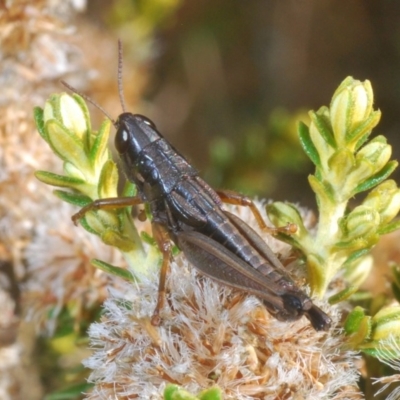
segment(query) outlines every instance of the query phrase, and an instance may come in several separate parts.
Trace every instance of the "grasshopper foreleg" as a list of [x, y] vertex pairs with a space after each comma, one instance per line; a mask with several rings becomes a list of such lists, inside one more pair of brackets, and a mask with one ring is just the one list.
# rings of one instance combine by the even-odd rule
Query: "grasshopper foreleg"
[[85, 216], [86, 212], [100, 210], [121, 208], [135, 205], [142, 204], [143, 200], [138, 196], [133, 197], [123, 197], [109, 198], [97, 199], [83, 207], [83, 208], [71, 217], [71, 218], [75, 225], [77, 225], [78, 221]]

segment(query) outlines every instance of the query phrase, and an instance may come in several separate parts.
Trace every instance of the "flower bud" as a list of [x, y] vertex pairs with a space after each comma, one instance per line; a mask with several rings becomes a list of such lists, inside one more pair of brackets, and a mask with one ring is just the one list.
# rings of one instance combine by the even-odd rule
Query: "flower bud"
[[88, 110], [85, 103], [76, 96], [71, 96], [65, 93], [52, 95], [49, 100], [45, 104], [43, 118], [45, 123], [53, 119], [57, 120], [60, 124], [70, 132], [72, 132], [81, 139], [84, 137], [90, 127], [88, 116]]
[[348, 315], [345, 322], [344, 327], [346, 334], [353, 334], [359, 331], [360, 328], [363, 321], [366, 317], [369, 318], [371, 317], [366, 316], [363, 308], [359, 306], [356, 306]]
[[330, 126], [329, 119], [329, 111], [326, 107], [322, 107], [316, 112], [311, 111], [309, 114], [311, 121], [310, 125], [309, 130], [310, 137], [319, 155], [322, 165], [323, 169], [328, 170], [327, 166], [324, 161], [327, 160], [334, 151], [334, 144], [333, 133]]
[[364, 121], [368, 118], [372, 111], [373, 97], [372, 87], [369, 81], [361, 82], [348, 76], [342, 83], [336, 91], [333, 96], [330, 107], [330, 118], [334, 134], [338, 147], [344, 147], [347, 142], [346, 137]]
[[363, 343], [367, 342], [370, 338], [372, 327], [371, 317], [366, 315], [364, 311], [361, 307], [357, 306], [350, 312], [346, 319], [344, 327], [346, 334], [350, 335], [348, 344], [353, 348], [358, 350]]
[[179, 387], [178, 385], [172, 384], [168, 384], [164, 391], [164, 399], [167, 400], [222, 400], [222, 392], [218, 387], [214, 387], [204, 390], [196, 396]]
[[386, 144], [386, 139], [382, 137], [377, 137], [366, 145], [357, 153], [356, 157], [356, 161], [360, 163], [362, 159], [371, 163], [374, 167], [374, 173], [380, 171], [386, 164], [389, 160], [392, 154], [392, 150], [391, 146]]
[[372, 208], [362, 205], [357, 207], [347, 216], [345, 221], [344, 226], [346, 233], [346, 239], [356, 238], [361, 237], [365, 237], [372, 233], [376, 231], [379, 225], [380, 221], [379, 213]]
[[375, 188], [371, 191], [363, 202], [363, 205], [367, 206], [374, 209], [379, 213], [381, 221], [381, 225], [388, 223], [399, 213], [400, 207], [400, 190], [397, 186], [395, 181], [391, 180], [387, 180]]
[[382, 309], [372, 318], [373, 325], [372, 340], [377, 341], [387, 340], [391, 336], [400, 336], [400, 306], [396, 305], [397, 306], [389, 306]]
[[137, 248], [137, 244], [129, 237], [122, 234], [117, 230], [109, 229], [105, 229], [100, 235], [102, 241], [106, 244], [117, 248], [126, 253], [133, 251]]
[[356, 155], [356, 162], [354, 168], [348, 175], [346, 181], [346, 186], [350, 191], [359, 186], [359, 185], [378, 173], [385, 167], [390, 159], [392, 153], [391, 146], [387, 145], [379, 140], [375, 141], [372, 141], [361, 149]]

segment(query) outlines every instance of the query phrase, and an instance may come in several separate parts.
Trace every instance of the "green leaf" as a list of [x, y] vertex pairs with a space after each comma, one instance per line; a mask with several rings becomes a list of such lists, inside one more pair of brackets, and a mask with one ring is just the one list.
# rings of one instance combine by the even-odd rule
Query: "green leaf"
[[387, 178], [394, 170], [397, 166], [398, 162], [393, 160], [388, 162], [385, 167], [381, 169], [378, 173], [369, 178], [360, 184], [353, 190], [352, 194], [354, 195], [361, 192], [368, 190], [376, 186]]
[[316, 295], [321, 298], [327, 284], [327, 279], [326, 272], [325, 263], [322, 257], [318, 254], [308, 253], [306, 260], [308, 275], [308, 281], [310, 285], [312, 293]]
[[68, 161], [64, 161], [63, 170], [65, 176], [71, 177], [85, 181], [87, 183], [88, 179], [90, 182], [90, 177], [89, 179], [85, 176], [81, 170], [74, 165]]
[[305, 152], [311, 160], [317, 167], [321, 167], [321, 162], [320, 157], [317, 150], [312, 141], [309, 133], [309, 129], [307, 125], [300, 121], [298, 125], [298, 132], [300, 140], [300, 142]]
[[347, 299], [355, 293], [358, 289], [358, 287], [356, 286], [348, 286], [348, 287], [341, 291], [330, 297], [329, 297], [328, 301], [330, 305], [336, 304]]
[[370, 249], [373, 245], [377, 243], [379, 239], [379, 236], [375, 234], [371, 234], [370, 236], [366, 237], [351, 238], [351, 239], [338, 242], [335, 243], [332, 249], [336, 251], [340, 251], [347, 250], [347, 252], [353, 252], [361, 250]]
[[335, 186], [340, 186], [343, 182], [343, 176], [347, 176], [353, 168], [355, 164], [355, 160], [353, 152], [346, 148], [340, 148], [331, 155], [328, 160], [328, 166], [331, 172], [330, 177], [330, 183]]
[[47, 121], [45, 128], [47, 130], [49, 137], [49, 143], [53, 151], [64, 161], [68, 161], [82, 171], [89, 171], [91, 170], [89, 162], [82, 143], [76, 136], [72, 134], [66, 129], [56, 120], [52, 119], [52, 120]]
[[364, 310], [362, 307], [357, 306], [350, 312], [346, 319], [344, 326], [345, 331], [347, 335], [349, 335], [357, 332], [359, 329], [361, 325], [362, 320], [366, 317]]
[[372, 330], [372, 324], [371, 317], [369, 316], [365, 316], [360, 322], [357, 331], [352, 334], [350, 342], [352, 343], [355, 348], [359, 348], [360, 344], [370, 339]]
[[321, 135], [327, 144], [329, 144], [332, 148], [336, 149], [337, 146], [333, 135], [332, 134], [332, 130], [329, 118], [323, 114], [326, 108], [322, 107], [317, 113], [312, 110], [309, 114], [311, 119], [316, 126], [318, 131]]
[[382, 113], [378, 110], [371, 112], [370, 116], [365, 120], [355, 129], [351, 132], [346, 135], [346, 141], [349, 146], [357, 146], [361, 139], [365, 140], [364, 138], [369, 136], [373, 128], [377, 125], [379, 121]]
[[128, 181], [127, 180], [122, 191], [122, 197], [135, 197], [137, 193], [136, 186], [132, 183]]
[[[115, 212], [106, 210], [99, 208], [96, 211], [96, 206], [94, 209], [86, 211], [84, 219], [89, 226], [96, 232], [102, 235], [108, 230], [113, 230], [111, 231], [119, 232], [120, 226], [120, 221], [118, 216]], [[113, 245], [108, 242], [105, 243]]]
[[81, 109], [82, 113], [83, 112], [86, 123], [87, 129], [87, 135], [85, 136], [90, 137], [89, 132], [91, 132], [91, 122], [89, 110], [85, 101], [83, 98], [75, 93], [73, 93], [72, 96], [79, 105]]
[[323, 202], [327, 203], [335, 204], [335, 194], [329, 184], [325, 183], [317, 178], [317, 177], [313, 175], [309, 175], [308, 179], [310, 185], [312, 189], [316, 194], [319, 197], [320, 201], [325, 201]]
[[340, 84], [336, 89], [332, 97], [333, 98], [335, 98], [341, 92], [349, 86], [351, 86], [354, 81], [354, 78], [351, 76], [347, 76]]
[[374, 340], [359, 346], [359, 350], [373, 357], [383, 359], [389, 360], [398, 361], [400, 355], [398, 351], [399, 345], [395, 346], [390, 343], [386, 343], [380, 340]]
[[374, 322], [376, 326], [390, 323], [391, 322], [400, 322], [400, 307], [396, 306], [390, 306], [383, 309], [381, 309], [373, 318]]
[[369, 252], [369, 249], [360, 249], [362, 250], [358, 250], [352, 253], [351, 254], [344, 263], [343, 266], [343, 268], [345, 268], [349, 267], [351, 263], [352, 263], [361, 257], [365, 255]]
[[375, 358], [388, 356], [392, 353], [389, 353], [385, 351], [380, 349], [380, 345], [379, 341], [371, 341], [373, 342], [368, 342], [368, 343], [358, 347], [357, 350], [361, 351], [366, 354], [370, 356]]
[[368, 301], [368, 302], [371, 301], [372, 297], [372, 296], [371, 292], [367, 291], [363, 291], [359, 290], [361, 291], [356, 292], [351, 298], [352, 301], [356, 303]]
[[355, 143], [354, 150], [355, 152], [360, 149], [363, 144], [366, 143], [370, 135], [370, 132], [368, 132], [361, 136], [356, 144]]
[[212, 387], [201, 392], [198, 396], [199, 399], [202, 400], [223, 400], [223, 398], [221, 390], [219, 387]]
[[80, 193], [66, 192], [67, 191], [58, 190], [54, 190], [53, 192], [55, 196], [68, 203], [82, 208], [83, 207], [92, 202], [92, 200], [87, 196]]
[[111, 122], [107, 119], [102, 124], [96, 136], [95, 137], [93, 145], [90, 149], [89, 159], [93, 167], [93, 169], [97, 169], [100, 163], [104, 162], [104, 156], [107, 151], [108, 153], [108, 144], [110, 129]]
[[118, 181], [118, 171], [115, 162], [109, 158], [104, 164], [100, 175], [98, 187], [98, 198], [114, 198], [118, 197], [117, 189]]
[[169, 384], [165, 387], [164, 392], [164, 400], [172, 400], [173, 398], [173, 394], [179, 390], [179, 386], [174, 384]]
[[92, 261], [91, 259], [91, 264], [97, 268], [111, 275], [113, 275], [121, 278], [127, 281], [131, 282], [135, 282], [137, 280], [136, 279], [129, 270], [114, 266], [103, 261], [97, 259], [93, 259]]
[[43, 116], [44, 112], [42, 108], [38, 107], [35, 107], [34, 110], [34, 118], [37, 129], [42, 138], [47, 142], [48, 142], [48, 137], [47, 132], [44, 127], [44, 120]]
[[179, 387], [178, 385], [168, 384], [165, 389], [164, 392], [164, 399], [167, 400], [198, 400], [198, 397], [191, 394], [185, 390]]
[[99, 232], [98, 232], [92, 228], [90, 224], [88, 222], [85, 216], [84, 218], [80, 219], [79, 222], [82, 227], [87, 231], [92, 234], [97, 235], [95, 236], [100, 236]]
[[105, 229], [100, 236], [102, 240], [105, 244], [110, 245], [117, 248], [126, 253], [133, 251], [137, 248], [136, 243], [130, 238], [124, 236], [118, 232], [112, 229]]
[[378, 229], [377, 233], [380, 235], [384, 235], [392, 232], [398, 229], [400, 229], [400, 220], [395, 220], [397, 221], [391, 221], [393, 222], [389, 223]]
[[81, 179], [60, 175], [45, 171], [36, 171], [34, 174], [36, 178], [42, 182], [53, 186], [71, 188], [76, 188], [86, 183]]

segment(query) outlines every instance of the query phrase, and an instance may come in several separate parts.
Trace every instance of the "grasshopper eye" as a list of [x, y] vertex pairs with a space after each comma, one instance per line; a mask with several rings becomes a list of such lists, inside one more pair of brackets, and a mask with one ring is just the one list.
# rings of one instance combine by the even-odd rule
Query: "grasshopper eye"
[[115, 137], [115, 147], [119, 154], [122, 154], [127, 150], [129, 141], [129, 135], [126, 129], [118, 129], [118, 130]]

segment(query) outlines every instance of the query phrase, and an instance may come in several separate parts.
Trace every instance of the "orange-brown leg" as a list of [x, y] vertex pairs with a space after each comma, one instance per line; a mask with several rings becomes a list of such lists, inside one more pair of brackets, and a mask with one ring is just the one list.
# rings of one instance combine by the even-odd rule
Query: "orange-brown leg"
[[79, 220], [84, 217], [87, 212], [90, 211], [102, 209], [110, 209], [121, 208], [136, 205], [143, 203], [143, 200], [138, 196], [133, 197], [124, 197], [108, 198], [98, 199], [89, 204], [84, 207], [78, 212], [71, 217], [71, 218], [76, 226]]
[[253, 214], [257, 222], [261, 229], [266, 231], [273, 235], [278, 233], [293, 234], [297, 231], [297, 225], [290, 223], [283, 227], [273, 228], [267, 226], [258, 209], [252, 200], [248, 197], [236, 192], [227, 190], [217, 191], [218, 196], [221, 198], [222, 202], [229, 204], [249, 207]]
[[160, 312], [165, 305], [166, 289], [165, 287], [167, 274], [168, 274], [171, 256], [171, 247], [172, 247], [169, 235], [167, 231], [163, 225], [152, 222], [152, 228], [153, 236], [162, 254], [162, 264], [161, 268], [160, 275], [157, 304], [152, 316], [151, 321], [152, 325], [156, 326], [160, 325], [161, 320], [160, 316]]

